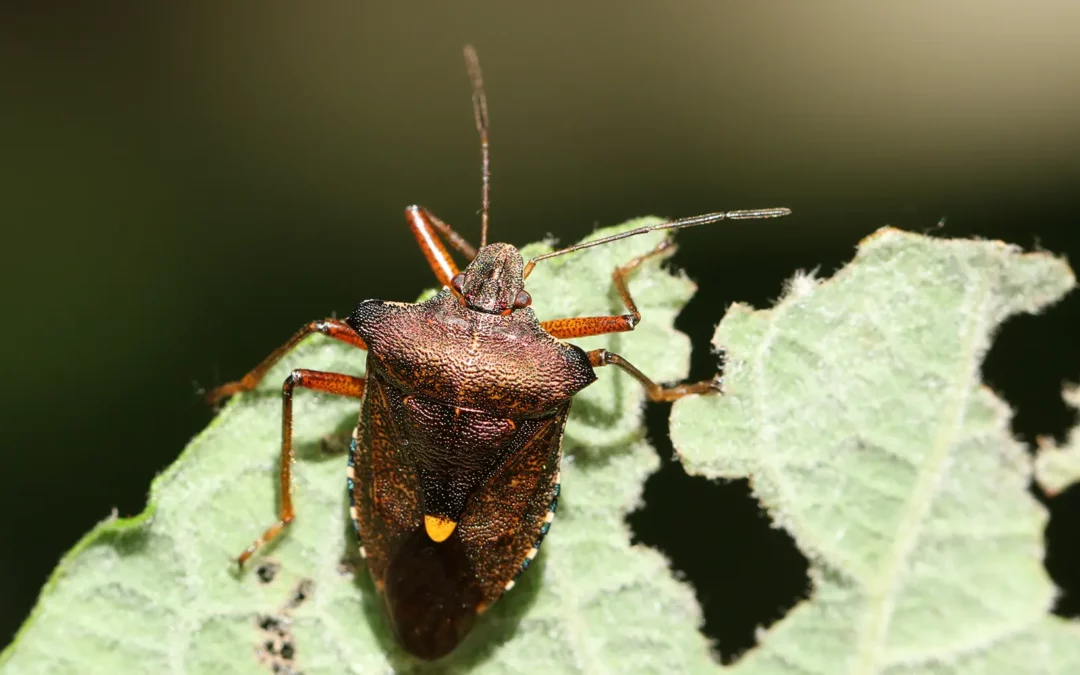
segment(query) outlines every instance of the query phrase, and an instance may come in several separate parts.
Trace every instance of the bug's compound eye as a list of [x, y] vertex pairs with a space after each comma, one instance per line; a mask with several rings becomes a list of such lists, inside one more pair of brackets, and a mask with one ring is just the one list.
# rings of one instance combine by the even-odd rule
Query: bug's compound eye
[[526, 290], [520, 290], [515, 297], [513, 308], [518, 309], [530, 306], [532, 301], [531, 295]]
[[450, 283], [454, 290], [456, 290], [459, 295], [463, 293], [463, 288], [465, 277], [464, 273], [459, 273], [452, 278]]

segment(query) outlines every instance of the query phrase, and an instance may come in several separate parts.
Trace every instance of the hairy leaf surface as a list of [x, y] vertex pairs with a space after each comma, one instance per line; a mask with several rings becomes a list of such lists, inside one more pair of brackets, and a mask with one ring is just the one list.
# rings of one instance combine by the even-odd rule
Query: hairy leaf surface
[[[358, 403], [303, 391], [296, 398], [295, 522], [278, 542], [250, 562], [248, 572], [238, 576], [231, 560], [275, 519], [282, 380], [295, 367], [363, 374], [365, 354], [317, 336], [301, 344], [271, 372], [257, 391], [237, 396], [151, 486], [148, 510], [135, 518], [105, 520], [62, 560], [25, 627], [0, 658], [4, 675], [83, 673], [138, 674], [269, 673], [275, 664], [309, 675], [425, 670], [398, 648], [388, 633], [365, 569], [356, 560], [357, 541], [348, 520], [344, 456], [325, 457], [319, 438], [355, 425]], [[440, 672], [537, 672], [566, 673], [692, 672], [710, 664], [708, 645], [698, 631], [701, 617], [690, 589], [672, 578], [662, 557], [648, 548], [631, 546], [624, 515], [638, 504], [643, 479], [657, 467], [655, 452], [642, 440], [640, 385], [610, 367], [575, 402], [567, 431], [559, 511], [538, 559], [450, 658], [440, 664]], [[685, 377], [689, 358], [689, 340], [672, 328], [673, 318], [694, 291], [691, 282], [663, 271], [657, 259], [637, 270], [630, 286], [646, 319], [633, 334], [581, 340], [584, 349], [604, 346], [621, 353], [658, 381]], [[658, 233], [539, 263], [527, 284], [541, 319], [625, 312], [609, 277], [615, 266], [654, 248], [665, 236]], [[256, 567], [268, 561], [280, 566], [272, 582], [261, 583]], [[284, 640], [296, 651], [291, 662], [268, 654], [267, 640], [279, 654]], [[637, 220], [593, 235], [601, 236], [656, 220]], [[550, 250], [543, 244], [526, 249], [526, 257]]]
[[[1066, 445], [1059, 447], [1049, 442], [1041, 443], [1035, 462], [1035, 473], [1041, 487], [1051, 496], [1057, 495], [1074, 483], [1080, 481], [1080, 426], [1074, 428], [1070, 434]], [[1064, 399], [1075, 409], [1080, 411], [1080, 386], [1073, 386], [1064, 391]]]
[[1010, 436], [1008, 407], [980, 381], [980, 366], [995, 328], [1013, 313], [1038, 311], [1073, 287], [1075, 280], [1066, 263], [1045, 254], [1025, 254], [1000, 242], [940, 240], [886, 228], [861, 243], [855, 260], [824, 283], [808, 275], [797, 276], [774, 308], [758, 311], [740, 304], [731, 308], [717, 329], [713, 343], [728, 352], [726, 396], [677, 401], [672, 414], [672, 439], [689, 472], [713, 478], [749, 477], [757, 496], [778, 525], [789, 531], [811, 563], [812, 595], [761, 635], [760, 644], [729, 669], [736, 673], [851, 675], [927, 673], [958, 674], [1080, 673], [1080, 626], [1049, 615], [1055, 590], [1042, 565], [1045, 510], [1029, 493], [1033, 465], [1027, 450]]
[[[241, 576], [229, 561], [274, 519], [281, 381], [293, 366], [362, 374], [364, 354], [318, 337], [304, 342], [277, 367], [258, 391], [237, 397], [152, 485], [149, 509], [136, 518], [105, 520], [63, 560], [15, 643], [0, 656], [0, 673], [269, 673], [276, 663], [302, 673], [438, 672], [663, 673], [1067, 673], [1080, 672], [1080, 629], [1047, 613], [1054, 590], [1041, 565], [1044, 510], [1027, 494], [1033, 463], [1008, 432], [1008, 408], [979, 382], [979, 366], [995, 326], [1016, 311], [1037, 311], [1074, 285], [1069, 268], [1045, 254], [1024, 255], [1001, 243], [942, 241], [885, 230], [863, 243], [855, 261], [827, 282], [798, 276], [776, 308], [761, 312], [736, 304], [718, 328], [715, 343], [730, 353], [727, 396], [681, 400], [673, 411], [672, 436], [689, 470], [711, 477], [750, 476], [763, 504], [812, 561], [813, 596], [762, 635], [761, 644], [727, 669], [712, 661], [692, 592], [674, 579], [660, 554], [631, 544], [623, 516], [639, 501], [642, 480], [658, 466], [654, 451], [642, 440], [640, 386], [613, 368], [576, 398], [567, 430], [559, 512], [538, 560], [452, 656], [432, 669], [403, 655], [388, 634], [348, 521], [343, 456], [325, 457], [319, 439], [355, 423], [357, 403], [304, 392], [297, 397], [296, 523]], [[658, 382], [685, 376], [690, 345], [671, 323], [694, 289], [687, 280], [662, 272], [654, 259], [635, 274], [631, 286], [645, 319], [634, 333], [579, 341], [585, 349], [603, 346], [622, 354]], [[527, 282], [541, 319], [624, 312], [609, 279], [614, 266], [657, 245], [661, 234], [542, 262]], [[289, 663], [267, 653], [267, 641], [280, 654], [283, 639], [296, 651]], [[272, 582], [259, 581], [258, 563], [278, 565]], [[549, 249], [534, 244], [525, 257]]]

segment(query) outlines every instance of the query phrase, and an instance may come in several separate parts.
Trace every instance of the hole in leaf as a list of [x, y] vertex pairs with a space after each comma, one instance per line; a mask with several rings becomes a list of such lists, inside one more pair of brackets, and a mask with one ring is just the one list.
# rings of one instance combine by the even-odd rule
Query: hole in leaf
[[1061, 591], [1053, 610], [1058, 616], [1069, 618], [1080, 618], [1080, 541], [1076, 536], [1077, 528], [1080, 521], [1080, 485], [1075, 484], [1058, 495], [1045, 502], [1050, 512], [1050, 519], [1046, 529], [1047, 550], [1045, 564], [1050, 575]]
[[[1013, 408], [1012, 431], [1016, 437], [1033, 449], [1039, 436], [1051, 436], [1059, 443], [1065, 443], [1071, 428], [1079, 422], [1077, 413], [1062, 398], [1063, 383], [1080, 381], [1080, 350], [1076, 349], [1077, 319], [1080, 314], [1080, 294], [1075, 291], [1038, 316], [1018, 315], [1006, 322], [997, 335], [983, 365], [983, 379]], [[1034, 485], [1031, 492], [1049, 510], [1050, 519], [1045, 531], [1046, 547], [1045, 566], [1060, 593], [1053, 613], [1066, 618], [1080, 618], [1080, 543], [1075, 534], [1080, 528], [1080, 486], [1074, 485], [1056, 497], [1048, 498]]]
[[1038, 436], [1051, 436], [1064, 443], [1069, 429], [1078, 422], [1076, 414], [1061, 397], [1064, 382], [1076, 382], [1080, 376], [1080, 349], [1075, 348], [1078, 326], [1074, 316], [1080, 316], [1080, 293], [1074, 292], [1039, 315], [1018, 315], [1010, 318], [995, 336], [982, 368], [984, 381], [1013, 408], [1012, 431], [1018, 438], [1033, 447]]
[[782, 618], [795, 604], [809, 595], [808, 563], [786, 531], [776, 528], [751, 494], [747, 481], [715, 482], [687, 475], [674, 456], [667, 432], [668, 406], [652, 406], [647, 413], [651, 440], [663, 460], [662, 468], [647, 480], [644, 493], [645, 507], [627, 516], [638, 541], [658, 549], [670, 559], [673, 570], [684, 575], [693, 586], [705, 618], [703, 633], [716, 641], [723, 663], [730, 663], [756, 643], [755, 632]]

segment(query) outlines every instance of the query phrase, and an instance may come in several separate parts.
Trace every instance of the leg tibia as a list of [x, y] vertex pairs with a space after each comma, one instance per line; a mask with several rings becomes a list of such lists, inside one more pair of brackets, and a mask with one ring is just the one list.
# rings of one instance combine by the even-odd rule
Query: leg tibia
[[628, 373], [640, 382], [643, 386], [649, 399], [653, 401], [664, 402], [676, 400], [685, 396], [699, 394], [712, 394], [721, 392], [722, 378], [718, 375], [711, 380], [692, 383], [685, 383], [672, 386], [664, 386], [656, 384], [634, 366], [621, 356], [603, 349], [599, 349], [588, 352], [591, 365], [595, 367], [614, 365]]

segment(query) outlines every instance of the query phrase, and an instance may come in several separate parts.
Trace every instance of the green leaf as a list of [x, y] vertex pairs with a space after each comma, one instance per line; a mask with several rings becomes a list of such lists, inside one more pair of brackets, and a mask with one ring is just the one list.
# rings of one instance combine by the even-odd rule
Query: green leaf
[[756, 495], [778, 525], [789, 531], [811, 563], [812, 594], [761, 635], [760, 644], [729, 669], [734, 673], [805, 674], [949, 673], [954, 674], [1080, 673], [1080, 626], [1049, 615], [1055, 590], [1042, 565], [1045, 510], [1029, 493], [1032, 463], [1026, 449], [1010, 436], [1008, 407], [980, 382], [979, 368], [994, 329], [1011, 314], [1038, 311], [1075, 286], [1067, 264], [1043, 253], [1025, 254], [1000, 242], [946, 241], [885, 229], [861, 243], [855, 260], [827, 281], [797, 275], [775, 308], [759, 311], [743, 305], [732, 306], [715, 333], [714, 344], [728, 353], [726, 396], [680, 400], [672, 410], [671, 437], [688, 471], [712, 478], [749, 477]]
[[[292, 367], [362, 374], [364, 354], [318, 336], [304, 342], [273, 369], [258, 391], [238, 396], [151, 486], [148, 510], [133, 519], [107, 519], [87, 535], [60, 563], [25, 626], [0, 658], [3, 675], [42, 673], [270, 673], [272, 664], [259, 650], [265, 641], [283, 638], [257, 624], [267, 617], [276, 618], [295, 651], [294, 669], [310, 675], [422, 669], [393, 644], [362, 565], [354, 575], [341, 560], [350, 558], [358, 546], [348, 521], [344, 457], [325, 457], [318, 442], [323, 434], [349, 429], [356, 421], [357, 403], [304, 392], [297, 395], [295, 411], [298, 460], [294, 469], [297, 519], [285, 535], [237, 576], [231, 560], [276, 518], [276, 474], [281, 409], [279, 385]], [[690, 589], [672, 578], [661, 555], [631, 543], [623, 516], [638, 504], [643, 479], [658, 467], [654, 451], [642, 440], [640, 386], [619, 370], [603, 368], [598, 381], [577, 397], [567, 429], [559, 513], [537, 561], [441, 667], [446, 672], [579, 672], [584, 673], [693, 672], [711, 664], [707, 641], [696, 631], [701, 619]], [[675, 315], [694, 291], [690, 281], [662, 272], [657, 260], [636, 271], [630, 286], [646, 319], [634, 333], [579, 341], [587, 349], [603, 345], [622, 354], [658, 381], [678, 380], [686, 375], [690, 344], [671, 327]], [[665, 236], [658, 233], [539, 263], [528, 284], [540, 319], [625, 312], [611, 284], [613, 266], [651, 249]], [[261, 583], [253, 568], [268, 560], [281, 566], [271, 583]], [[307, 599], [294, 607], [293, 598], [303, 582]], [[526, 256], [548, 249], [536, 244], [526, 249]], [[619, 230], [653, 221], [634, 221]]]
[[[1080, 425], [1071, 431], [1067, 444], [1059, 447], [1050, 442], [1041, 442], [1035, 459], [1035, 477], [1042, 488], [1050, 497], [1059, 494], [1071, 485], [1080, 481]], [[1063, 395], [1065, 399], [1073, 408], [1080, 410], [1080, 386], [1074, 386], [1066, 389]]]

